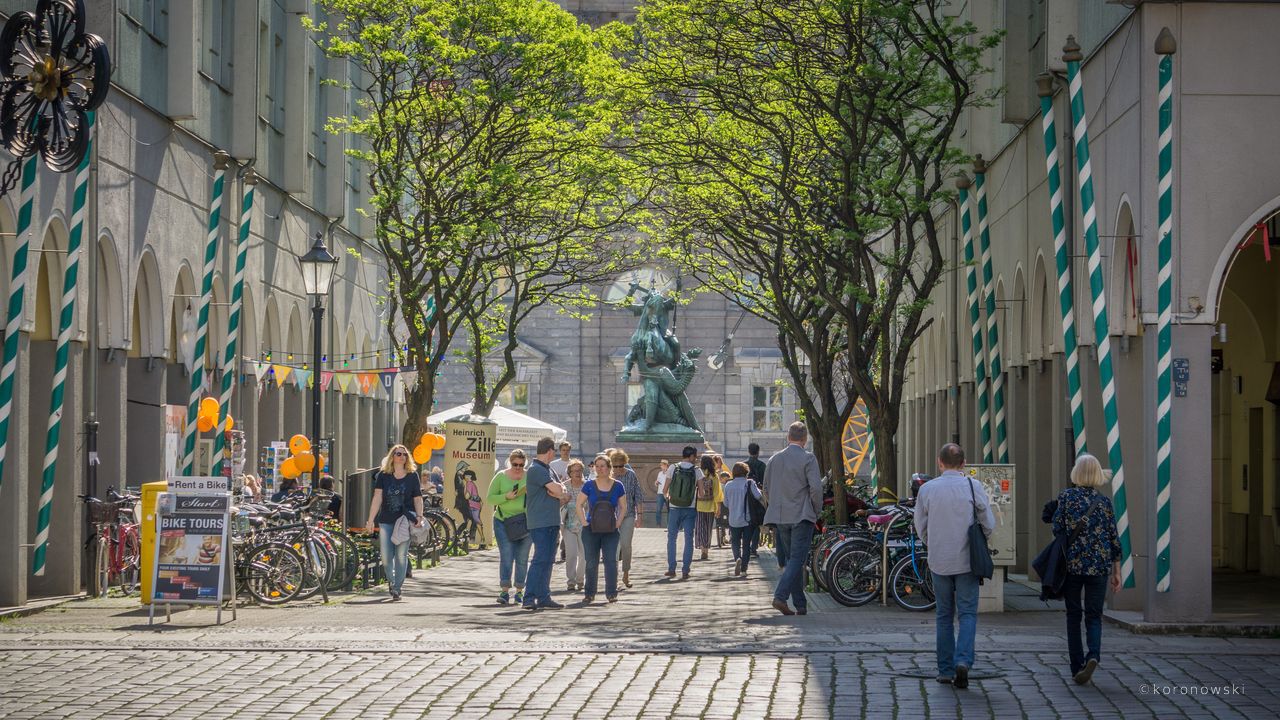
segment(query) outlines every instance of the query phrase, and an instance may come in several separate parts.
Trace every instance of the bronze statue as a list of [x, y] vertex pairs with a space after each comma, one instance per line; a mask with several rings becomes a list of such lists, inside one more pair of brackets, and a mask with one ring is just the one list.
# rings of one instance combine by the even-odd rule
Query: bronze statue
[[675, 300], [651, 289], [641, 305], [633, 305], [631, 309], [639, 315], [639, 323], [631, 338], [622, 383], [628, 383], [634, 366], [643, 386], [643, 396], [628, 412], [625, 426], [619, 434], [619, 439], [688, 440], [701, 440], [702, 433], [685, 392], [696, 373], [695, 359], [702, 353], [698, 347], [682, 353], [677, 337], [669, 326], [669, 317], [676, 304]]

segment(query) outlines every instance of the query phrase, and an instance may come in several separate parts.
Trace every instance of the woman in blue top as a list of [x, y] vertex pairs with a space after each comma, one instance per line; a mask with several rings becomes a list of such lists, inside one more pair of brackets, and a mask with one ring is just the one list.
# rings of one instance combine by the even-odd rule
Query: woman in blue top
[[[1067, 550], [1067, 575], [1062, 591], [1067, 611], [1068, 646], [1071, 672], [1076, 683], [1083, 685], [1089, 681], [1100, 660], [1103, 606], [1110, 576], [1110, 588], [1117, 591], [1121, 585], [1120, 564], [1121, 550], [1118, 538], [1115, 515], [1110, 500], [1096, 490], [1108, 481], [1097, 459], [1092, 455], [1082, 454], [1069, 475], [1074, 486], [1061, 492], [1053, 518], [1053, 531], [1056, 536], [1070, 538]], [[1087, 655], [1081, 646], [1080, 627], [1083, 614], [1087, 641]]]
[[384, 458], [380, 470], [374, 477], [374, 492], [366, 527], [378, 529], [381, 553], [392, 601], [400, 600], [402, 584], [408, 567], [407, 556], [410, 536], [406, 529], [402, 542], [392, 542], [396, 527], [402, 519], [410, 525], [421, 526], [423, 521], [423, 501], [417, 467], [405, 445], [396, 444]]
[[605, 593], [607, 601], [614, 602], [617, 598], [617, 556], [620, 537], [619, 528], [626, 511], [626, 495], [621, 479], [626, 472], [627, 454], [616, 449], [611, 456], [598, 455], [593, 463], [595, 474], [592, 480], [584, 484], [575, 503], [575, 510], [582, 527], [581, 537], [586, 559], [584, 601], [589, 604], [594, 601], [598, 585], [598, 570], [602, 555], [605, 567]]

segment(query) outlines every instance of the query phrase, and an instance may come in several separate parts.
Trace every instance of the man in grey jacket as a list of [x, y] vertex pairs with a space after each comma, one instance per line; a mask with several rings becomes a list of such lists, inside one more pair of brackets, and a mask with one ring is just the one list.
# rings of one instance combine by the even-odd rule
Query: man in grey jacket
[[[804, 570], [810, 550], [815, 527], [822, 505], [822, 482], [815, 456], [804, 448], [809, 435], [804, 423], [795, 421], [788, 429], [788, 446], [772, 456], [766, 465], [762, 490], [768, 503], [763, 524], [775, 526], [778, 556], [785, 564], [771, 605], [784, 615], [807, 614], [807, 604], [804, 592]], [[794, 613], [787, 603], [789, 596], [795, 607]]]
[[[974, 661], [978, 598], [980, 579], [971, 573], [969, 554], [969, 529], [976, 518], [988, 538], [996, 525], [986, 489], [976, 480], [961, 472], [965, 462], [964, 452], [958, 445], [949, 443], [941, 448], [938, 455], [939, 476], [922, 484], [916, 501], [915, 520], [916, 530], [926, 545], [936, 600], [936, 633], [937, 681], [962, 689], [967, 688], [969, 671]], [[953, 630], [953, 620], [958, 617], [958, 639]]]

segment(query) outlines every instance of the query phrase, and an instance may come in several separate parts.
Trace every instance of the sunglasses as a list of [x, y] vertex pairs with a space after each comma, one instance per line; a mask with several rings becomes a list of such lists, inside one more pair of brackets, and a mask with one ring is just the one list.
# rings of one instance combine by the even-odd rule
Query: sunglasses
[[611, 467], [616, 468], [624, 468], [627, 466], [624, 464], [612, 464]]
[[407, 452], [399, 451], [395, 451], [392, 456], [399, 457], [408, 457], [408, 453]]
[[513, 469], [521, 469], [525, 467], [525, 463], [513, 463], [509, 466]]

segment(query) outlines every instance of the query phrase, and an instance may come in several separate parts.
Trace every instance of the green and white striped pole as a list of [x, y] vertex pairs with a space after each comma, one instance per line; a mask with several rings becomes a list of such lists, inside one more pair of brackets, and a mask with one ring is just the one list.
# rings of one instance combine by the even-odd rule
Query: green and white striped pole
[[1068, 244], [1065, 226], [1063, 197], [1055, 127], [1055, 113], [1053, 103], [1053, 77], [1047, 73], [1040, 76], [1037, 81], [1041, 107], [1051, 218], [1053, 227], [1057, 268], [1057, 291], [1060, 307], [1063, 344], [1067, 367], [1067, 375], [1075, 453], [1077, 457], [1087, 451], [1083, 395], [1079, 369], [1079, 347], [1076, 334], [1074, 312], [1074, 295]]
[[85, 209], [88, 188], [91, 147], [93, 140], [94, 113], [89, 111], [87, 131], [90, 145], [77, 168], [74, 187], [72, 215], [62, 293], [62, 299], [55, 355], [55, 365], [46, 438], [46, 446], [37, 519], [37, 529], [32, 567], [34, 576], [43, 576], [45, 572], [52, 503], [60, 441], [60, 430], [63, 411], [71, 328], [74, 317], [77, 294], [78, 268], [86, 215]]
[[868, 453], [870, 464], [870, 485], [874, 498], [874, 495], [878, 488], [878, 473], [877, 466], [875, 437], [874, 433], [868, 432]]
[[966, 269], [968, 301], [971, 323], [975, 383], [974, 388], [980, 423], [980, 434], [983, 451], [983, 463], [993, 462], [990, 406], [987, 391], [987, 381], [985, 357], [983, 348], [982, 324], [975, 261], [971, 216], [968, 193], [972, 181], [963, 173], [955, 182], [958, 189]]
[[1084, 102], [1080, 66], [1083, 57], [1073, 36], [1068, 36], [1063, 58], [1067, 65], [1070, 101], [1073, 121], [1081, 207], [1084, 223], [1094, 324], [1108, 442], [1108, 451], [1114, 486], [1114, 502], [1122, 554], [1121, 569], [1124, 587], [1131, 588], [1135, 586], [1126, 489], [1124, 483], [1123, 462], [1116, 395], [1116, 384], [1111, 355], [1107, 307], [1097, 230], [1097, 221], [1087, 131], [1087, 120]]
[[1171, 589], [1171, 408], [1172, 382], [1171, 361], [1172, 277], [1172, 203], [1173, 199], [1172, 148], [1172, 81], [1173, 77], [1172, 56], [1176, 51], [1176, 42], [1168, 27], [1163, 27], [1156, 39], [1155, 50], [1159, 56], [1158, 124], [1159, 128], [1158, 151], [1158, 206], [1159, 224], [1158, 257], [1157, 393], [1158, 397], [1157, 414], [1156, 591], [1165, 593]]
[[0, 366], [0, 482], [2, 482], [7, 449], [8, 434], [13, 402], [13, 377], [16, 370], [20, 330], [23, 315], [29, 240], [28, 235], [31, 227], [34, 201], [34, 182], [36, 175], [37, 159], [33, 156], [25, 161], [22, 168], [19, 215], [16, 236], [19, 244], [15, 252], [11, 277], [7, 319], [3, 347], [3, 362]]
[[181, 475], [190, 476], [194, 473], [195, 450], [197, 437], [197, 421], [203, 385], [209, 310], [217, 250], [217, 243], [226, 170], [230, 157], [225, 152], [219, 151], [214, 154], [215, 172], [202, 277], [201, 292], [198, 304], [197, 333], [193, 357], [187, 423], [184, 435], [184, 450]]
[[238, 331], [241, 320], [244, 272], [249, 242], [251, 216], [255, 187], [258, 181], [256, 173], [250, 168], [244, 179], [244, 187], [236, 254], [226, 348], [224, 356], [220, 400], [222, 414], [217, 426], [214, 451], [215, 465], [213, 475], [220, 476], [224, 473], [225, 463], [229, 461], [229, 448], [226, 443], [227, 419], [230, 415], [230, 404], [235, 383], [239, 375], [240, 365], [237, 353]]
[[987, 346], [989, 358], [992, 402], [995, 428], [995, 462], [1003, 464], [1009, 463], [1004, 391], [1004, 380], [996, 311], [996, 303], [985, 185], [985, 173], [987, 165], [979, 153], [974, 162], [976, 196], [978, 211], [978, 230], [982, 267], [982, 282], [987, 324]]

